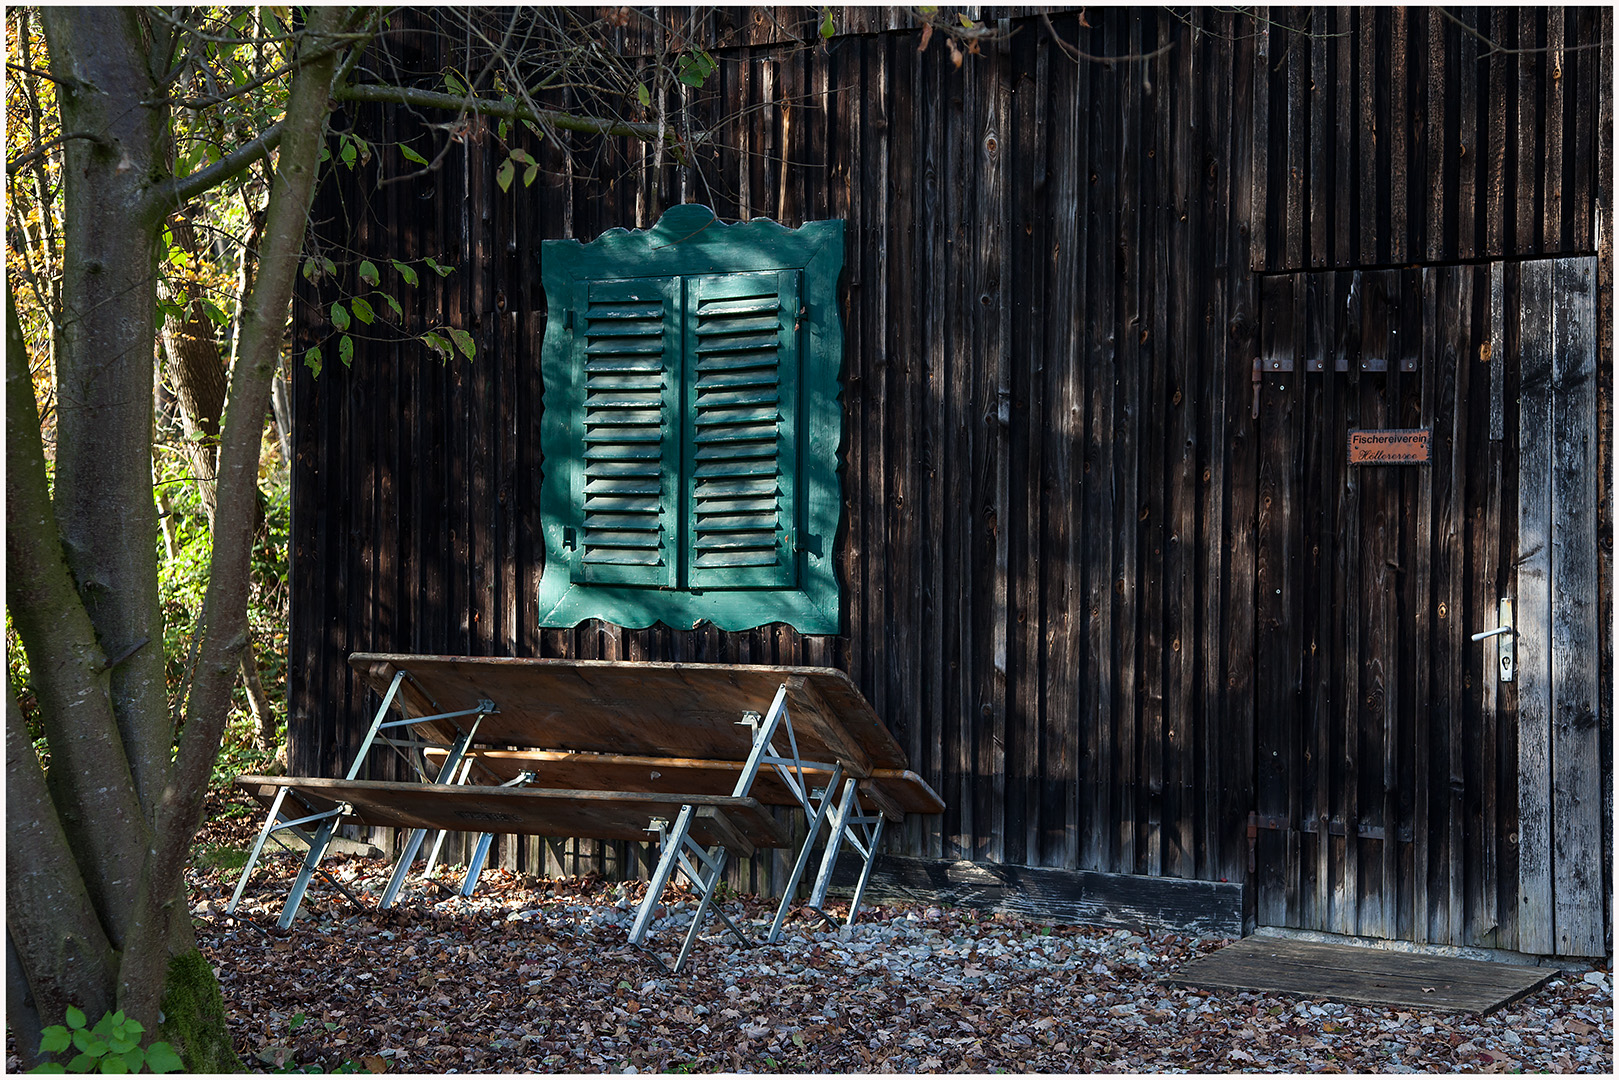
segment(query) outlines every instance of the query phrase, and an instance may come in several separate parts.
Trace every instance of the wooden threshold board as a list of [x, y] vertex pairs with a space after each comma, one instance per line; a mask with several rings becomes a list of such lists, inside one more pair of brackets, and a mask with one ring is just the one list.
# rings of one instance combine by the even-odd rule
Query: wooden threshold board
[[1265, 937], [1249, 937], [1187, 964], [1161, 981], [1171, 985], [1276, 994], [1362, 1004], [1486, 1015], [1536, 990], [1558, 973], [1557, 968], [1515, 965], [1338, 944], [1330, 944]]

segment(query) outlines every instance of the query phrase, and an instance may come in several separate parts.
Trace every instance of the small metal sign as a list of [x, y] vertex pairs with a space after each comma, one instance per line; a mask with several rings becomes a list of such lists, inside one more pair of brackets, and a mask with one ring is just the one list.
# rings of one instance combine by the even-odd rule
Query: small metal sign
[[1350, 431], [1348, 446], [1348, 460], [1350, 464], [1430, 464], [1432, 451], [1432, 432], [1427, 429], [1381, 429]]

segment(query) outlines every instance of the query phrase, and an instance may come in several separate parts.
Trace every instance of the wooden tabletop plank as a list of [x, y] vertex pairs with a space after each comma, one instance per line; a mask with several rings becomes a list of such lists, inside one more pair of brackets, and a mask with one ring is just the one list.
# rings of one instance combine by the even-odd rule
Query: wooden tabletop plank
[[350, 663], [381, 696], [401, 668], [410, 673], [400, 695], [413, 715], [472, 708], [481, 699], [492, 700], [500, 711], [481, 720], [476, 739], [483, 744], [584, 752], [642, 754], [722, 760], [743, 759], [750, 748], [746, 729], [736, 726], [744, 711], [766, 712], [780, 684], [793, 680], [789, 709], [801, 755], [807, 760], [841, 761], [859, 776], [878, 768], [905, 770], [905, 753], [845, 673], [831, 668], [365, 654], [351, 655]]
[[239, 785], [268, 807], [279, 788], [290, 788], [300, 804], [317, 813], [347, 802], [354, 811], [343, 822], [377, 826], [633, 840], [649, 840], [647, 826], [656, 817], [672, 822], [684, 804], [713, 808], [723, 820], [716, 826], [714, 813], [694, 817], [693, 837], [704, 845], [727, 844], [734, 829], [756, 848], [787, 847], [792, 839], [764, 806], [754, 799], [700, 794], [570, 790], [446, 785], [385, 781], [354, 781], [245, 775], [236, 779]]
[[[536, 750], [475, 750], [468, 755], [477, 761], [469, 780], [474, 783], [503, 783], [515, 780], [524, 769], [534, 773], [533, 785], [543, 788], [730, 795], [742, 772], [744, 762], [634, 755], [594, 754]], [[943, 801], [920, 776], [909, 770], [878, 769], [861, 784], [890, 818], [907, 813], [931, 814], [943, 812]], [[775, 769], [761, 769], [749, 796], [768, 806], [797, 806], [799, 801]], [[829, 770], [809, 768], [803, 771], [811, 787], [824, 786], [830, 776]], [[426, 750], [434, 772], [444, 758], [445, 750]]]

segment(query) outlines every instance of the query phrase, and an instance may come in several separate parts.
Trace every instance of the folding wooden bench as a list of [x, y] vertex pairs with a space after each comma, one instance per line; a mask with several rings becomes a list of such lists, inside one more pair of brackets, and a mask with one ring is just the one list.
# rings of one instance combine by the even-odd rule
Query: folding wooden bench
[[[942, 811], [943, 802], [906, 764], [903, 752], [847, 676], [834, 669], [355, 654], [350, 662], [383, 699], [345, 780], [241, 776], [237, 781], [270, 808], [231, 903], [233, 912], [266, 839], [277, 829], [317, 826], [279, 922], [288, 926], [337, 826], [350, 823], [411, 828], [381, 902], [391, 907], [428, 830], [482, 832], [461, 890], [471, 895], [495, 833], [637, 840], [656, 832], [661, 853], [629, 940], [642, 944], [663, 891], [676, 868], [687, 874], [701, 897], [675, 968], [682, 970], [731, 851], [750, 857], [759, 848], [787, 847], [791, 837], [766, 807], [799, 807], [809, 825], [767, 940], [775, 942], [823, 824], [830, 830], [810, 903], [819, 910], [845, 842], [863, 862], [848, 918], [855, 919], [886, 820]], [[424, 783], [359, 780], [358, 771], [377, 741], [405, 751]], [[745, 945], [752, 942], [721, 912], [728, 927]]]

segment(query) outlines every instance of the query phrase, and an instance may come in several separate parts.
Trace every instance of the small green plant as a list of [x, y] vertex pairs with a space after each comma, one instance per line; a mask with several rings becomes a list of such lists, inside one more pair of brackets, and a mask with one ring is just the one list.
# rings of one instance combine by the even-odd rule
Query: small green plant
[[144, 1048], [139, 1045], [139, 1037], [145, 1030], [143, 1025], [119, 1011], [106, 1013], [93, 1027], [87, 1027], [87, 1016], [79, 1009], [70, 1005], [66, 1011], [66, 1025], [53, 1025], [43, 1029], [40, 1050], [41, 1054], [59, 1054], [75, 1048], [78, 1052], [65, 1066], [55, 1062], [44, 1062], [30, 1071], [35, 1073], [88, 1072], [115, 1073], [135, 1073], [145, 1069], [154, 1073], [174, 1072], [183, 1068], [183, 1063], [168, 1042], [155, 1042]]

